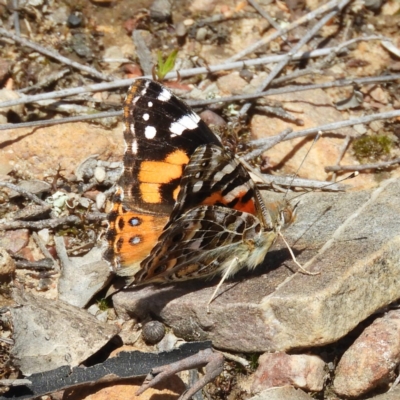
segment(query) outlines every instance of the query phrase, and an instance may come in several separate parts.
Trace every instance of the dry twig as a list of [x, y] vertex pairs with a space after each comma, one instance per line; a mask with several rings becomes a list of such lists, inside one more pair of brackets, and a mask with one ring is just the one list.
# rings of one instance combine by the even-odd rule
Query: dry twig
[[400, 158], [396, 158], [396, 159], [389, 161], [370, 164], [355, 165], [351, 165], [341, 166], [342, 165], [329, 166], [325, 167], [325, 171], [328, 172], [351, 171], [363, 171], [371, 169], [385, 169], [397, 164], [400, 164]]
[[11, 183], [7, 182], [0, 182], [0, 187], [6, 187], [19, 193], [23, 196], [30, 200], [31, 200], [37, 204], [44, 206], [48, 206], [48, 203], [45, 202], [35, 195], [20, 187]]
[[76, 225], [82, 223], [81, 219], [76, 216], [68, 216], [66, 217], [56, 218], [43, 220], [39, 221], [17, 221], [5, 222], [0, 224], [0, 230], [12, 230], [28, 228], [29, 229], [35, 229], [40, 230], [45, 228], [49, 228], [53, 229], [62, 225]]
[[54, 50], [45, 47], [21, 37], [14, 34], [10, 32], [5, 29], [0, 27], [0, 35], [9, 38], [13, 40], [19, 44], [30, 48], [38, 52], [56, 60], [63, 64], [68, 65], [74, 68], [87, 73], [99, 79], [108, 81], [113, 79], [112, 77], [106, 76], [95, 69], [81, 64], [73, 61], [63, 56]]

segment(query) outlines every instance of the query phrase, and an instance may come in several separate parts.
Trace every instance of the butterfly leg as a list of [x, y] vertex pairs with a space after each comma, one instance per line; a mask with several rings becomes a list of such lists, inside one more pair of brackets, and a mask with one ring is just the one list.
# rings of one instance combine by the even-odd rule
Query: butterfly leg
[[225, 280], [228, 275], [229, 277], [230, 272], [231, 272], [234, 265], [239, 262], [239, 258], [238, 257], [234, 257], [231, 262], [229, 266], [226, 270], [222, 278], [218, 284], [211, 297], [207, 304], [207, 313], [211, 313], [210, 312], [209, 308], [210, 304], [215, 297], [218, 291], [222, 284]]
[[279, 235], [282, 239], [286, 245], [289, 251], [294, 262], [299, 268], [302, 273], [306, 275], [311, 275], [311, 276], [320, 274], [320, 272], [311, 272], [304, 269], [302, 265], [298, 262], [290, 246], [280, 231], [279, 233]]

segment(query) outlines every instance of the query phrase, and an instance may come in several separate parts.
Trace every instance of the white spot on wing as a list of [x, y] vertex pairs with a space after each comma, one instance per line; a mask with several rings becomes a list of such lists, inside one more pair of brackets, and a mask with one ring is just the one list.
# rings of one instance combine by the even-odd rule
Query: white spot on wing
[[130, 131], [133, 137], [134, 135], [135, 137], [135, 131], [134, 124], [130, 124]]
[[197, 128], [198, 126], [198, 122], [200, 121], [200, 117], [196, 114], [195, 113], [192, 113], [185, 115], [178, 120], [172, 123], [169, 129], [172, 134], [171, 137], [180, 136], [183, 132], [185, 130], [192, 130]]
[[139, 244], [141, 242], [141, 238], [139, 236], [135, 236], [130, 239], [130, 243], [134, 245]]
[[171, 97], [172, 96], [170, 92], [166, 89], [164, 87], [162, 91], [157, 98], [159, 100], [163, 102], [164, 102], [168, 101]]
[[192, 189], [193, 193], [196, 193], [200, 191], [203, 185], [203, 183], [204, 182], [200, 181], [193, 184]]
[[149, 101], [148, 103], [148, 107], [152, 107], [153, 106], [153, 102]]
[[149, 115], [150, 114], [147, 113], [143, 114], [143, 119], [146, 121], [150, 120], [149, 119]]
[[133, 154], [137, 154], [138, 150], [138, 146], [137, 141], [135, 138], [132, 142], [132, 152]]
[[153, 139], [156, 135], [156, 128], [152, 126], [146, 126], [145, 131], [145, 137], [148, 139]]

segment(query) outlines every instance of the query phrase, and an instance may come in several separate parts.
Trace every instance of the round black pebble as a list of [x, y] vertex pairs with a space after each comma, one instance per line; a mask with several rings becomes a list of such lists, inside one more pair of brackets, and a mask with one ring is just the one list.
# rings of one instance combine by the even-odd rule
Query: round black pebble
[[165, 329], [164, 325], [160, 322], [156, 321], [150, 321], [143, 326], [142, 330], [142, 334], [145, 341], [146, 342], [150, 344], [155, 344], [161, 341], [165, 334]]
[[67, 22], [68, 26], [72, 28], [75, 28], [80, 27], [83, 21], [82, 14], [80, 13], [71, 13], [68, 17]]

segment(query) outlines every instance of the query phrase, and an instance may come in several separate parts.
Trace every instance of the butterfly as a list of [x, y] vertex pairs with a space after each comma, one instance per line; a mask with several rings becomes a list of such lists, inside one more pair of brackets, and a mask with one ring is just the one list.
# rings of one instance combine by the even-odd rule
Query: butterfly
[[113, 200], [113, 206], [108, 216], [109, 227], [107, 233], [108, 249], [104, 257], [112, 262], [117, 274], [126, 277], [128, 286], [159, 282], [176, 282], [219, 275], [231, 276], [244, 267], [252, 269], [261, 263], [281, 230], [294, 221], [294, 209], [288, 201], [265, 203], [255, 183], [237, 157], [224, 148], [220, 140], [190, 107], [157, 82], [140, 78], [130, 87], [123, 106], [124, 134], [126, 149], [124, 156], [124, 170]]

